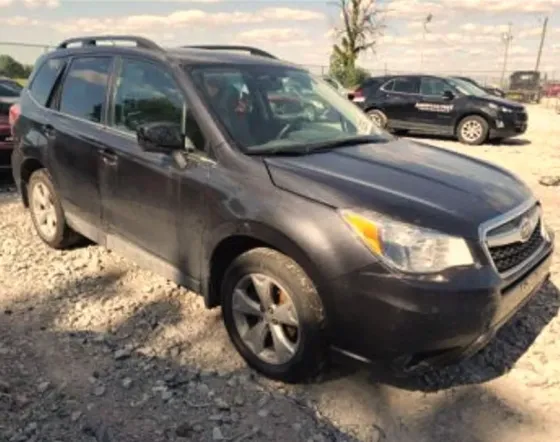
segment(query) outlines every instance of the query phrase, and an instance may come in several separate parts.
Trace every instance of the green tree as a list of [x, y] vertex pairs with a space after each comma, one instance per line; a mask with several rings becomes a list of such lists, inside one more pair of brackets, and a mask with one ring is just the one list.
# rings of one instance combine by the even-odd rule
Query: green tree
[[354, 85], [367, 74], [364, 70], [356, 66], [359, 55], [367, 51], [375, 51], [377, 40], [381, 35], [384, 28], [383, 16], [377, 0], [339, 0], [336, 4], [342, 18], [342, 25], [334, 31], [337, 42], [333, 47], [330, 63], [331, 74], [346, 86]]
[[13, 78], [23, 78], [27, 76], [26, 67], [17, 61], [13, 57], [3, 54], [5, 55], [0, 55], [0, 75]]

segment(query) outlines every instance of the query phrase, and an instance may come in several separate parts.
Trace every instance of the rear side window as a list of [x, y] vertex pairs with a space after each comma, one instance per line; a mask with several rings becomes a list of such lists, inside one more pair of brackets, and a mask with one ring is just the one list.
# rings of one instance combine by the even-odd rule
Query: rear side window
[[22, 88], [20, 85], [14, 82], [10, 81], [0, 81], [0, 97], [17, 97], [20, 95]]
[[412, 78], [408, 78], [404, 77], [406, 78], [401, 78], [395, 79], [394, 84], [393, 91], [395, 92], [404, 93], [415, 94], [419, 93], [419, 83], [418, 79]]
[[102, 122], [102, 117], [105, 105], [106, 94], [112, 61], [111, 57], [86, 57], [74, 59], [71, 64], [63, 85], [60, 97], [59, 108], [60, 112], [86, 120], [98, 123]]
[[31, 94], [36, 101], [43, 106], [46, 106], [56, 80], [65, 63], [65, 59], [59, 58], [53, 58], [48, 60], [38, 68], [38, 70], [29, 89]]

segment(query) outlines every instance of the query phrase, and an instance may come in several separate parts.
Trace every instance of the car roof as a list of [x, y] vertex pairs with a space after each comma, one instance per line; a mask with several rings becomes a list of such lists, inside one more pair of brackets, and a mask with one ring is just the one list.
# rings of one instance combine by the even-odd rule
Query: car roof
[[[277, 58], [261, 49], [249, 46], [229, 45], [205, 45], [164, 48], [145, 38], [136, 36], [90, 36], [69, 39], [61, 42], [55, 50], [45, 54], [46, 58], [63, 56], [86, 55], [136, 55], [140, 54], [149, 58], [167, 62], [172, 61], [182, 64], [253, 65], [263, 65], [294, 68], [305, 70], [300, 66]], [[126, 45], [114, 45], [119, 41], [135, 42], [136, 46]], [[97, 44], [101, 42], [111, 42], [114, 44]], [[70, 46], [78, 42], [79, 46]]]
[[363, 84], [367, 84], [368, 82], [372, 82], [389, 81], [396, 78], [407, 77], [423, 77], [443, 79], [454, 78], [458, 77], [439, 75], [428, 74], [408, 73], [401, 73], [399, 74], [392, 74], [373, 76], [368, 78], [364, 80]]

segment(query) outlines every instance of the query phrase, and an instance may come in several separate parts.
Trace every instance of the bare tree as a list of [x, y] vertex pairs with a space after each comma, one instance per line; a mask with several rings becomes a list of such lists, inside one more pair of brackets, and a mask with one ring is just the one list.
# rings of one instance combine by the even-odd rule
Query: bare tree
[[344, 67], [349, 70], [354, 70], [356, 66], [356, 61], [361, 52], [375, 51], [377, 40], [384, 28], [383, 14], [377, 0], [337, 0], [336, 5], [340, 12], [342, 20], [342, 25], [334, 30], [337, 42], [333, 47], [333, 54]]

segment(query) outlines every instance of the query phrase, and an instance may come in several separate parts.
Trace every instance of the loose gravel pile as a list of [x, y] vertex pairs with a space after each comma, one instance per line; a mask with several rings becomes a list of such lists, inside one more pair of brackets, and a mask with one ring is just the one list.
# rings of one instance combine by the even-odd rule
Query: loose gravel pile
[[[206, 311], [200, 298], [100, 247], [88, 245], [64, 252], [53, 251], [40, 242], [12, 187], [8, 182], [0, 185], [0, 441], [97, 442], [221, 441], [508, 441], [560, 441], [560, 291], [560, 262], [555, 260], [551, 282], [500, 333], [490, 346], [465, 363], [412, 378], [398, 378], [379, 368], [336, 367], [311, 386], [289, 386], [267, 380], [248, 369], [231, 346], [222, 325], [219, 309]], [[531, 108], [530, 133], [506, 145], [471, 148], [440, 140], [433, 143], [484, 158], [512, 169], [532, 186], [545, 205], [547, 220], [560, 237], [560, 192], [557, 187], [538, 184], [543, 176], [560, 176], [559, 115], [536, 106]]]

